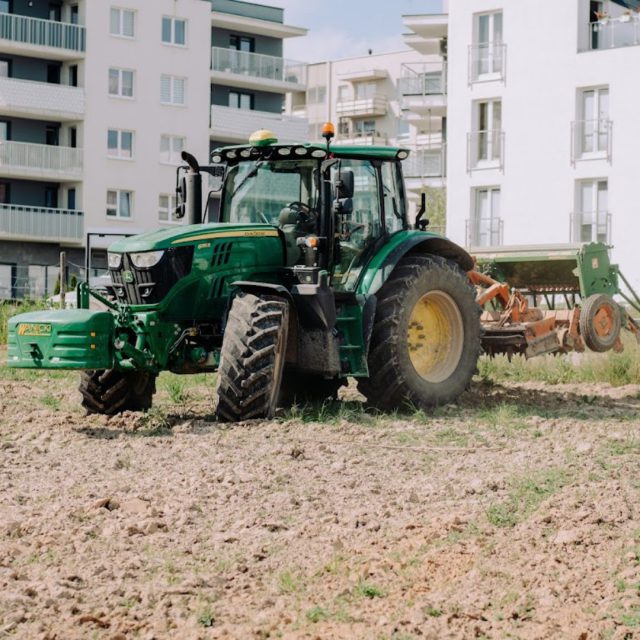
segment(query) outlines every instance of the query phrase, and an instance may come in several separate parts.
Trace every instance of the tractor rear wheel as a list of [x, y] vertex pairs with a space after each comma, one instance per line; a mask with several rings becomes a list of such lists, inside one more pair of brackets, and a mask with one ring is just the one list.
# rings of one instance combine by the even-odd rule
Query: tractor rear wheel
[[112, 369], [110, 370], [89, 370], [81, 373], [79, 389], [82, 395], [82, 405], [88, 413], [109, 415], [113, 415], [125, 411], [145, 411], [151, 408], [153, 395], [156, 390], [156, 374], [135, 371], [125, 372]]
[[465, 274], [456, 264], [436, 256], [413, 255], [403, 258], [378, 294], [378, 301], [368, 360], [370, 378], [359, 380], [358, 387], [372, 405], [385, 411], [406, 405], [427, 408], [455, 401], [469, 386], [481, 351], [480, 307], [475, 303], [475, 292]]
[[287, 301], [261, 298], [251, 294], [241, 294], [234, 298], [229, 314], [223, 340], [217, 390], [218, 397], [217, 416], [219, 421], [230, 422], [258, 418], [270, 418], [274, 415], [278, 401], [286, 350], [289, 311]]

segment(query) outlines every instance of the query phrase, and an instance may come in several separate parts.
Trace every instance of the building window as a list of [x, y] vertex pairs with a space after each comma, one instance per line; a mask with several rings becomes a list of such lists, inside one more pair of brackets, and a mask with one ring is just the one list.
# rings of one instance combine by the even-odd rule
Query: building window
[[4, 120], [0, 120], [0, 141], [6, 141], [10, 140], [10, 122]]
[[107, 190], [107, 197], [106, 216], [111, 217], [129, 219], [132, 217], [132, 208], [133, 192], [122, 190]]
[[0, 182], [0, 204], [10, 204], [10, 195], [11, 187], [10, 183], [4, 182]]
[[468, 170], [502, 168], [504, 137], [501, 124], [502, 116], [501, 99], [475, 102], [473, 111], [474, 125], [468, 141]]
[[505, 48], [503, 42], [503, 15], [501, 11], [474, 15], [474, 36], [470, 51], [470, 82], [500, 79], [504, 79]]
[[609, 243], [611, 239], [611, 215], [608, 210], [608, 181], [604, 179], [577, 181], [577, 205], [571, 225], [571, 241], [583, 243], [596, 242]]
[[58, 208], [58, 185], [46, 185], [44, 191], [44, 198], [45, 202], [44, 206], [47, 208], [51, 208], [53, 209]]
[[229, 91], [229, 107], [234, 108], [241, 109], [254, 110], [254, 96], [253, 94], [234, 91]]
[[133, 158], [133, 153], [134, 133], [131, 131], [112, 129], [108, 129], [108, 156], [112, 158], [130, 159]]
[[180, 223], [181, 219], [176, 216], [177, 200], [176, 196], [171, 194], [159, 194], [158, 211], [158, 217], [159, 221], [167, 223]]
[[324, 104], [326, 100], [326, 86], [318, 86], [314, 87], [310, 87], [307, 91], [307, 100], [308, 104]]
[[186, 78], [166, 75], [161, 75], [161, 103], [169, 105], [186, 105]]
[[67, 209], [72, 211], [76, 209], [76, 195], [77, 193], [75, 188], [69, 188], [67, 192]]
[[255, 39], [250, 37], [244, 36], [230, 35], [230, 44], [229, 48], [234, 49], [238, 51], [249, 52], [255, 52]]
[[467, 246], [477, 247], [486, 246], [497, 246], [502, 244], [502, 221], [500, 217], [500, 206], [501, 192], [499, 187], [482, 187], [474, 190], [472, 217], [467, 226]]
[[78, 85], [78, 65], [71, 65], [69, 68], [69, 86], [77, 87]]
[[355, 120], [353, 124], [353, 130], [356, 137], [365, 137], [372, 136], [376, 134], [376, 120]]
[[180, 46], [186, 46], [186, 29], [187, 22], [183, 19], [174, 18], [166, 16], [162, 18], [162, 43]]
[[12, 13], [12, 4], [11, 0], [0, 0], [0, 13]]
[[132, 98], [134, 94], [134, 73], [133, 71], [114, 68], [109, 68], [109, 95], [125, 98]]
[[6, 59], [0, 59], [0, 77], [11, 77], [11, 61]]
[[131, 10], [116, 8], [111, 8], [110, 13], [110, 34], [115, 36], [129, 38], [133, 38], [135, 34], [135, 12]]
[[164, 164], [170, 164], [174, 165], [181, 163], [181, 154], [185, 146], [185, 138], [178, 136], [162, 135], [160, 145], [160, 162]]
[[609, 158], [611, 153], [611, 140], [612, 123], [609, 117], [609, 87], [582, 89], [578, 95], [577, 113], [578, 117], [573, 126], [573, 161], [580, 160], [603, 158]]
[[79, 25], [79, 9], [78, 5], [72, 5], [70, 8], [70, 20], [71, 24]]
[[62, 10], [60, 4], [49, 4], [49, 20], [59, 22], [61, 22], [62, 18]]
[[376, 82], [359, 82], [354, 85], [355, 93], [355, 99], [358, 100], [371, 99], [375, 97], [376, 93], [377, 86]]

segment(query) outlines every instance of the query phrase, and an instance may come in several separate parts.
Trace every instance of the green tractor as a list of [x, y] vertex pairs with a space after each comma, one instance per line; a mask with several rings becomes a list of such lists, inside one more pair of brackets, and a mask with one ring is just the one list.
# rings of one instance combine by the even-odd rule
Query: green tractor
[[[222, 422], [271, 417], [279, 406], [334, 397], [348, 378], [355, 378], [368, 403], [387, 411], [407, 404], [427, 408], [453, 401], [469, 386], [481, 348], [480, 310], [466, 272], [473, 268], [472, 257], [455, 243], [427, 231], [423, 205], [415, 221], [409, 221], [401, 166], [409, 151], [397, 148], [330, 145], [330, 130], [324, 143], [281, 144], [263, 129], [246, 145], [226, 147], [212, 152], [212, 165], [202, 167], [187, 153], [178, 188], [180, 208], [191, 224], [119, 240], [110, 247], [108, 257], [112, 296], [105, 296], [81, 282], [77, 289], [78, 309], [27, 313], [9, 320], [8, 366], [29, 369], [82, 369], [80, 389], [87, 412], [111, 415], [126, 410], [150, 409], [157, 375], [165, 370], [180, 374], [217, 371], [218, 417]], [[213, 214], [210, 197], [202, 223], [202, 176], [220, 181], [220, 209]], [[102, 310], [90, 309], [90, 297], [101, 302]]]

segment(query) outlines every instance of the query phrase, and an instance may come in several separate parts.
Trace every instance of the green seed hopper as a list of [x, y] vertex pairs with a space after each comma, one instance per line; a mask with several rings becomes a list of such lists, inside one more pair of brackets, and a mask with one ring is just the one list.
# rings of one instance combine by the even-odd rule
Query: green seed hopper
[[522, 354], [529, 357], [548, 353], [585, 350], [585, 346], [594, 351], [622, 350], [620, 332], [623, 327], [639, 337], [639, 326], [630, 314], [630, 309], [640, 313], [640, 299], [617, 266], [610, 261], [608, 246], [600, 243], [582, 245], [538, 245], [479, 249], [474, 251], [476, 269], [469, 277], [479, 288], [478, 301], [485, 310], [481, 319], [484, 329], [483, 347], [487, 353]]

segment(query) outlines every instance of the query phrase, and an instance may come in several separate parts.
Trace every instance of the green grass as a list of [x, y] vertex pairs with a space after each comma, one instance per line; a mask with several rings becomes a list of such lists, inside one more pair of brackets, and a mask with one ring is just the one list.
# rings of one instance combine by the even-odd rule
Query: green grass
[[323, 608], [319, 606], [315, 606], [306, 613], [306, 617], [310, 622], [315, 623], [328, 619], [329, 615], [327, 611]]
[[377, 586], [367, 582], [362, 581], [357, 584], [354, 590], [355, 594], [361, 597], [372, 599], [386, 596], [385, 592]]
[[505, 500], [491, 505], [487, 510], [486, 515], [488, 520], [493, 526], [505, 528], [512, 527], [522, 521], [529, 515], [535, 511], [542, 502], [565, 486], [568, 481], [566, 472], [559, 469], [548, 470], [517, 478], [511, 481], [509, 494]]

